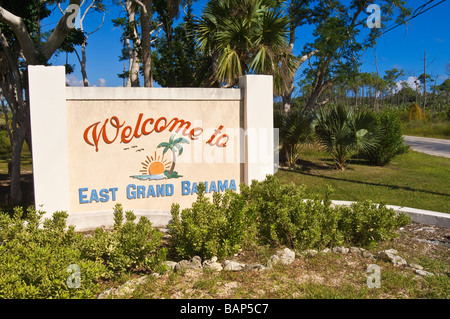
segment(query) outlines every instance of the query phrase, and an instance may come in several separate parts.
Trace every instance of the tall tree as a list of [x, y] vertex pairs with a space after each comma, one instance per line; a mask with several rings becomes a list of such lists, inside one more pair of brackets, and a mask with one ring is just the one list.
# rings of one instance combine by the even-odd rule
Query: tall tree
[[166, 31], [164, 37], [159, 37], [156, 42], [156, 50], [153, 51], [154, 75], [155, 81], [164, 87], [202, 87], [207, 85], [207, 80], [211, 75], [210, 73], [211, 57], [204, 55], [201, 50], [198, 50], [193, 33], [195, 26], [194, 17], [192, 11], [192, 4], [188, 4], [185, 9], [185, 16], [182, 23], [173, 28], [171, 22], [169, 26], [165, 27]]
[[114, 26], [122, 29], [121, 41], [123, 42], [123, 46], [122, 55], [120, 56], [120, 60], [128, 60], [128, 71], [124, 70], [124, 74], [119, 74], [119, 78], [126, 78], [126, 87], [140, 87], [140, 67], [141, 61], [140, 54], [141, 46], [140, 37], [138, 29], [138, 24], [136, 16], [138, 13], [138, 6], [131, 0], [114, 0], [114, 2], [122, 7], [125, 13], [125, 17], [120, 17], [112, 20]]
[[[103, 15], [103, 19], [97, 28], [89, 32], [85, 32], [84, 21], [89, 11], [93, 10], [97, 12], [104, 12], [104, 7], [103, 0], [81, 0], [80, 6], [80, 10], [79, 29], [84, 36], [81, 46], [81, 57], [75, 48], [73, 44], [65, 52], [74, 52], [77, 58], [80, 65], [80, 70], [82, 75], [83, 85], [88, 88], [89, 84], [87, 73], [87, 53], [86, 55], [87, 38], [91, 35], [99, 30], [104, 23], [105, 15]], [[61, 4], [62, 3], [58, 3], [58, 6], [63, 16], [68, 9], [68, 7], [66, 10], [62, 9]], [[69, 42], [68, 44], [72, 44], [74, 43]]]
[[198, 25], [198, 31], [197, 38], [202, 49], [213, 58], [211, 86], [221, 86], [224, 82], [227, 87], [236, 85], [240, 76], [251, 73], [274, 75], [274, 94], [279, 95], [286, 91], [289, 84], [285, 81], [292, 76], [296, 69], [297, 59], [291, 52], [288, 45], [288, 28], [289, 19], [280, 9], [278, 1], [262, 0], [212, 0], [207, 3]]
[[[318, 13], [313, 21], [316, 26], [314, 33], [315, 41], [305, 46], [305, 51], [312, 52], [315, 48], [319, 51], [314, 58], [313, 67], [306, 71], [311, 72], [314, 78], [313, 89], [307, 105], [308, 108], [313, 108], [320, 105], [319, 99], [324, 90], [334, 82], [341, 79], [347, 71], [355, 72], [359, 66], [361, 53], [365, 49], [371, 47], [376, 43], [376, 39], [381, 35], [386, 23], [396, 18], [397, 23], [403, 22], [410, 11], [405, 5], [406, 1], [397, 0], [391, 1], [380, 1], [382, 14], [381, 17], [381, 27], [368, 29], [366, 24], [367, 15], [362, 16], [372, 1], [356, 0], [348, 2], [344, 2], [333, 0], [320, 2], [315, 10]], [[399, 12], [395, 15], [394, 12], [396, 8]], [[364, 36], [364, 30], [369, 30]]]
[[[312, 21], [315, 14], [312, 4], [317, 1], [305, 0], [292, 0], [288, 3], [289, 29], [289, 49], [292, 55], [296, 41], [296, 32], [298, 28], [306, 24], [308, 24]], [[286, 90], [282, 93], [283, 111], [286, 113], [290, 112], [292, 95], [294, 90], [294, 75], [289, 75], [289, 79], [286, 79], [287, 84]], [[295, 73], [301, 66], [305, 62], [317, 53], [317, 49], [307, 52], [298, 57]]]
[[[14, 0], [16, 1], [1, 1], [0, 6], [0, 35], [1, 49], [0, 84], [3, 94], [12, 113], [12, 117], [10, 125], [12, 141], [10, 198], [12, 204], [20, 203], [22, 196], [20, 185], [20, 162], [23, 144], [25, 140], [32, 151], [31, 138], [29, 100], [27, 77], [27, 65], [45, 65], [55, 52], [63, 43], [69, 33], [74, 30], [71, 26], [77, 10], [68, 11], [61, 17], [56, 26], [45, 41], [41, 38], [40, 21], [51, 14], [48, 5], [55, 5], [58, 1]], [[75, 8], [79, 8], [80, 0], [70, 0], [68, 4]]]

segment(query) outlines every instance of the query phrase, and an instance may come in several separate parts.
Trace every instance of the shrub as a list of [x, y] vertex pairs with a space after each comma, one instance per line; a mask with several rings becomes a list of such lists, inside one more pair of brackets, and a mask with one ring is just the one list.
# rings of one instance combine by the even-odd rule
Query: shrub
[[394, 210], [388, 208], [383, 204], [378, 205], [374, 204], [369, 201], [359, 203], [355, 203], [348, 207], [340, 207], [342, 217], [339, 223], [339, 227], [344, 237], [345, 242], [365, 247], [375, 246], [377, 242], [389, 240], [397, 236], [395, 230], [410, 223], [410, 218], [408, 215], [401, 213], [397, 215]]
[[[141, 267], [152, 270], [163, 270], [162, 262], [165, 257], [166, 249], [160, 249], [162, 233], [152, 227], [151, 223], [145, 217], [141, 217], [138, 223], [134, 222], [136, 218], [132, 212], [125, 212], [126, 220], [123, 224], [123, 211], [121, 205], [114, 207], [115, 221], [114, 230], [110, 232], [97, 228], [93, 237], [86, 237], [76, 232], [73, 226], [66, 227], [67, 212], [56, 212], [51, 219], [45, 219], [42, 223], [41, 218], [44, 213], [29, 208], [25, 217], [22, 208], [16, 208], [12, 217], [4, 213], [0, 213], [0, 298], [89, 298], [100, 292], [99, 279], [108, 278], [126, 270]], [[73, 272], [67, 268], [71, 265], [79, 266], [80, 284], [73, 286]]]
[[341, 237], [336, 227], [338, 218], [337, 211], [331, 208], [331, 203], [329, 199], [330, 192], [327, 193], [323, 201], [318, 198], [310, 200], [305, 200], [305, 191], [304, 187], [298, 187], [293, 184], [282, 185], [278, 179], [272, 176], [267, 176], [266, 180], [261, 182], [253, 181], [250, 187], [243, 185], [240, 190], [247, 206], [251, 207], [253, 216], [256, 216], [257, 241], [263, 244], [268, 244], [272, 246], [284, 245], [292, 248], [301, 249], [337, 244], [341, 242]]
[[223, 257], [236, 253], [244, 244], [246, 239], [251, 230], [248, 223], [250, 219], [246, 212], [248, 211], [239, 195], [231, 191], [227, 191], [223, 194], [214, 192], [212, 202], [205, 196], [205, 187], [201, 182], [198, 187], [198, 191], [197, 200], [193, 203], [191, 208], [183, 209], [180, 215], [180, 206], [177, 204], [173, 204], [171, 209], [172, 221], [168, 226], [171, 237], [169, 242], [173, 252], [178, 256], [182, 258], [197, 255], [203, 258], [209, 258], [214, 256]]
[[162, 243], [162, 233], [158, 230], [152, 227], [151, 223], [146, 217], [142, 216], [136, 224], [135, 221], [136, 217], [132, 211], [125, 211], [125, 223], [123, 208], [121, 204], [117, 204], [114, 208], [114, 227], [113, 231], [106, 231], [100, 228], [96, 229], [94, 235], [90, 238], [86, 238], [81, 245], [81, 251], [82, 257], [91, 260], [100, 260], [107, 268], [109, 272], [108, 276], [121, 273], [127, 270], [142, 267], [148, 270], [164, 271], [163, 262], [166, 257], [167, 250], [160, 247]]
[[[65, 221], [68, 214], [62, 212], [53, 213], [53, 219], [46, 219], [40, 228], [42, 213], [29, 208], [24, 219], [22, 208], [16, 208], [12, 217], [0, 212], [0, 298], [89, 298], [99, 290], [98, 280], [107, 269], [99, 261], [91, 260], [85, 260], [80, 257], [79, 245], [83, 235], [75, 234], [73, 226], [66, 229]], [[67, 267], [72, 264], [76, 264], [80, 269], [81, 282], [79, 288], [70, 289], [66, 284], [70, 274]]]
[[376, 123], [376, 119], [373, 113], [367, 110], [349, 109], [342, 105], [332, 105], [328, 108], [318, 108], [314, 122], [314, 128], [315, 136], [320, 145], [331, 155], [337, 169], [344, 170], [348, 159], [361, 151], [369, 151], [378, 145], [379, 127]]
[[386, 109], [375, 115], [377, 124], [380, 128], [380, 136], [378, 145], [374, 148], [370, 149], [362, 156], [367, 158], [371, 164], [383, 166], [388, 164], [395, 156], [408, 152], [409, 146], [405, 145], [404, 143], [402, 131], [402, 125], [398, 114], [396, 111], [390, 109]]
[[209, 258], [215, 255], [221, 258], [233, 254], [245, 244], [262, 244], [274, 247], [282, 245], [296, 249], [331, 247], [345, 243], [363, 246], [369, 246], [379, 241], [389, 240], [395, 236], [395, 230], [409, 222], [409, 217], [403, 214], [396, 215], [394, 211], [382, 205], [378, 206], [366, 202], [354, 204], [350, 207], [332, 207], [330, 199], [332, 189], [327, 191], [324, 199], [317, 198], [305, 199], [304, 187], [297, 187], [293, 184], [283, 185], [273, 176], [268, 176], [263, 182], [253, 181], [250, 186], [241, 185], [240, 194], [229, 191], [223, 195], [214, 194], [212, 203], [204, 196], [203, 189], [199, 192], [197, 200], [192, 206], [179, 213], [179, 205], [173, 204], [172, 209], [173, 223], [169, 225], [171, 237], [170, 246], [180, 257], [191, 257], [195, 255]]

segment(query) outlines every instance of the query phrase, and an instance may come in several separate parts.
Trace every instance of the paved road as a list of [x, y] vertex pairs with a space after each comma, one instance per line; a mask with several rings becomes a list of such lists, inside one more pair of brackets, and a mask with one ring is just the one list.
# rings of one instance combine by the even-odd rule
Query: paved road
[[441, 156], [445, 157], [450, 158], [450, 140], [439, 139], [410, 136], [403, 136], [404, 138], [405, 144], [410, 145], [413, 150], [424, 153], [437, 156]]

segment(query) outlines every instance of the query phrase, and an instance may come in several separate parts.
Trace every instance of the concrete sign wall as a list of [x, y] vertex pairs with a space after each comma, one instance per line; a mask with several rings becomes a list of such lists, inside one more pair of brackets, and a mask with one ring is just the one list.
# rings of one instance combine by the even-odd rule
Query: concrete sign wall
[[66, 87], [64, 67], [30, 66], [29, 71], [31, 120], [33, 151], [33, 166], [36, 208], [46, 211], [50, 215], [59, 209], [69, 212], [68, 223], [75, 225], [77, 230], [113, 225], [112, 207], [119, 202], [127, 210], [133, 210], [137, 216], [147, 216], [156, 227], [169, 223], [171, 203], [178, 203], [182, 208], [189, 207], [196, 198], [198, 183], [204, 183], [208, 194], [229, 189], [239, 191], [239, 184], [264, 179], [266, 175], [274, 172], [273, 99], [271, 76], [246, 76], [240, 79], [240, 89], [154, 88], [126, 88]]

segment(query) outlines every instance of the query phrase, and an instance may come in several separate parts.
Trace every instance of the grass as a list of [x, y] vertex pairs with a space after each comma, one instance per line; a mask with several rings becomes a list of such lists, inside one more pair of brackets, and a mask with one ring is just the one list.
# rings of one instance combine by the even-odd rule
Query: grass
[[[320, 253], [314, 256], [304, 256], [299, 254], [291, 265], [277, 265], [265, 271], [215, 272], [204, 270], [188, 271], [177, 273], [171, 271], [151, 279], [124, 298], [139, 299], [286, 299], [442, 299], [449, 299], [450, 289], [450, 266], [449, 249], [442, 245], [434, 245], [417, 241], [415, 236], [422, 236], [418, 231], [419, 224], [405, 226], [394, 241], [380, 243], [377, 247], [371, 250], [374, 255], [379, 251], [392, 248], [398, 250], [400, 256], [410, 263], [415, 263], [423, 266], [425, 270], [434, 274], [434, 276], [418, 276], [410, 269], [403, 267], [395, 267], [389, 262], [371, 258], [365, 258], [357, 254]], [[380, 288], [368, 288], [367, 283], [367, 268], [371, 263], [380, 266]], [[260, 252], [257, 257], [252, 250], [245, 250], [230, 259], [242, 262], [262, 263], [266, 260]]]
[[334, 190], [333, 200], [360, 201], [369, 200], [373, 202], [450, 213], [450, 166], [450, 162], [448, 158], [432, 156], [412, 151], [397, 157], [386, 167], [370, 166], [364, 161], [353, 159], [345, 171], [335, 170], [330, 156], [314, 146], [304, 146], [301, 156], [300, 168], [294, 171], [280, 169], [275, 175], [284, 183], [292, 182], [298, 185], [306, 185], [307, 194], [311, 196], [315, 194], [325, 194], [326, 186], [330, 185]]
[[403, 124], [403, 133], [406, 135], [425, 137], [433, 138], [446, 139], [450, 139], [450, 121], [434, 123], [432, 122], [416, 121], [412, 121]]

